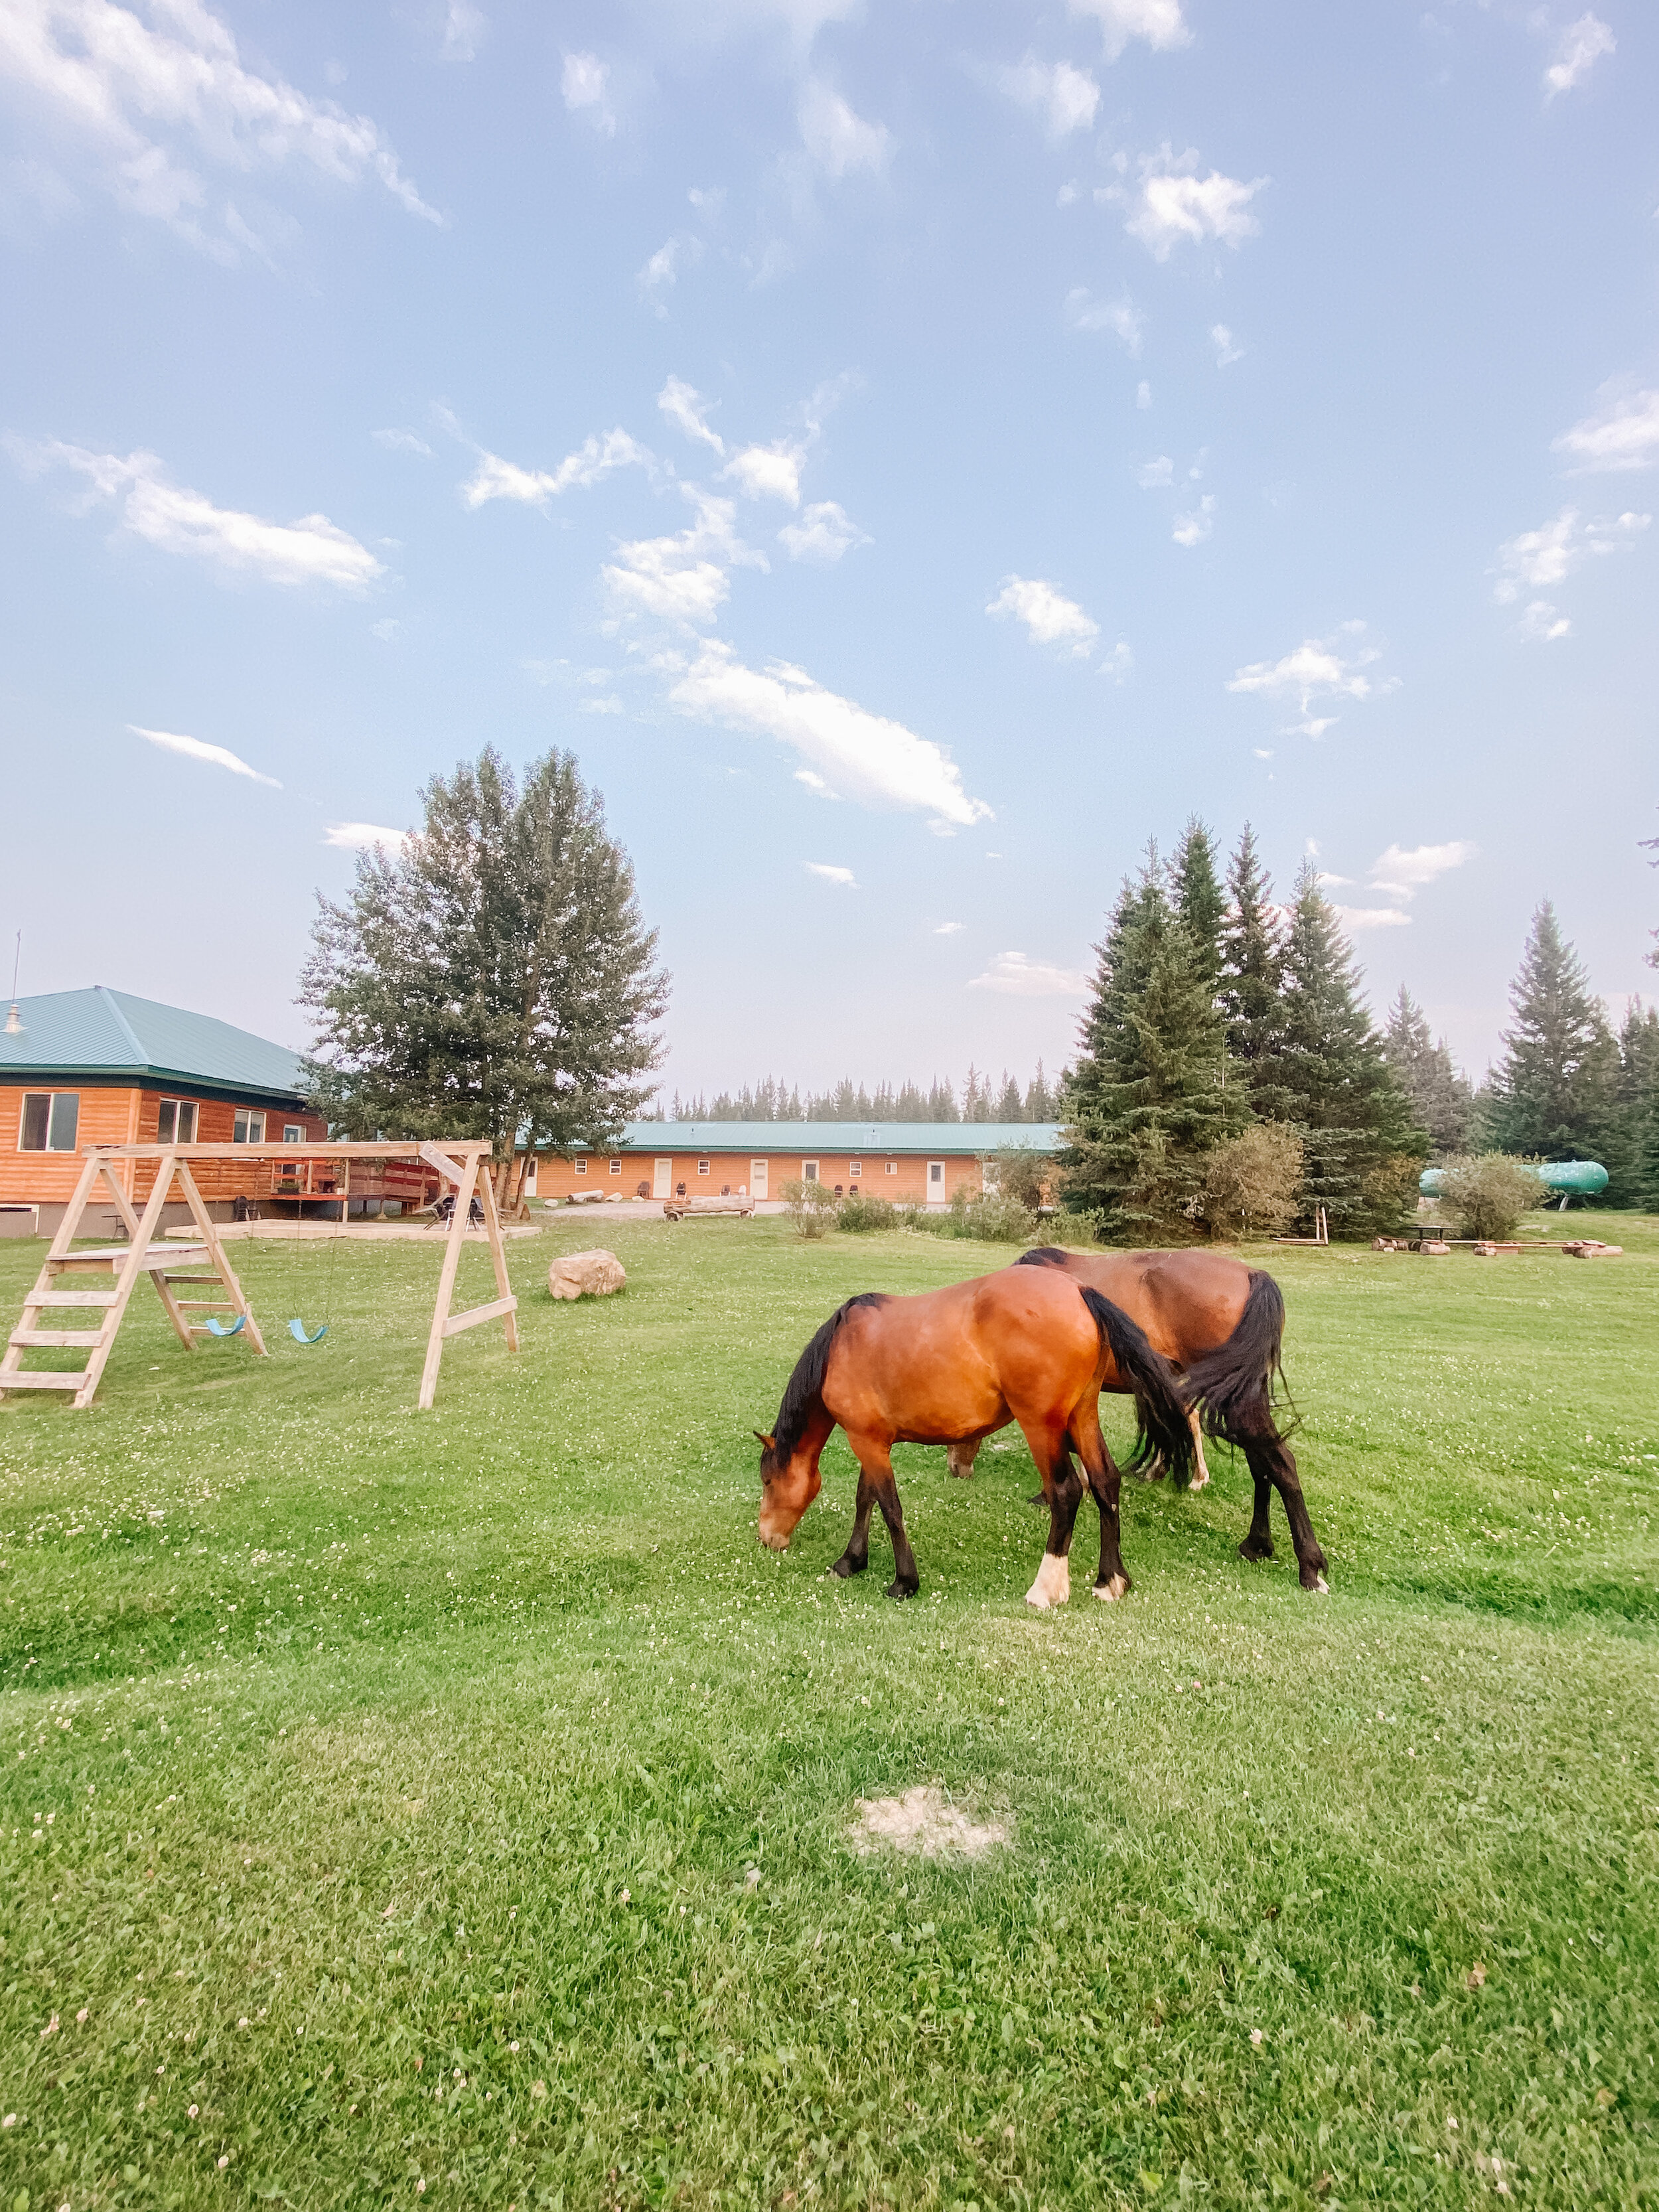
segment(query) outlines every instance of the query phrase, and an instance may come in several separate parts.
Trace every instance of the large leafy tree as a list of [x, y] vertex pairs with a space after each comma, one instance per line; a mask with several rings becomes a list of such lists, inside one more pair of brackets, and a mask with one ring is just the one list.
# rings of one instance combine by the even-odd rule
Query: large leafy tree
[[1261, 1119], [1284, 1120], [1291, 1102], [1278, 1080], [1277, 1063], [1284, 1025], [1284, 936], [1281, 915], [1273, 902], [1272, 881], [1262, 866], [1252, 829], [1247, 823], [1230, 861], [1227, 874], [1228, 907], [1222, 933], [1223, 971], [1219, 1000], [1224, 1014], [1230, 1079], [1244, 1085], [1251, 1110]]
[[1354, 1235], [1395, 1226], [1410, 1193], [1428, 1141], [1413, 1125], [1408, 1100], [1389, 1066], [1364, 1000], [1359, 974], [1335, 912], [1320, 886], [1315, 866], [1309, 860], [1299, 873], [1285, 947], [1283, 1032], [1274, 1056], [1276, 1085], [1286, 1097], [1286, 1109], [1273, 1118], [1291, 1121], [1304, 1139], [1304, 1207], [1325, 1206], [1331, 1233]]
[[1613, 1115], [1618, 1081], [1619, 1048], [1581, 959], [1562, 933], [1552, 903], [1547, 900], [1535, 911], [1519, 972], [1510, 989], [1514, 1024], [1504, 1036], [1504, 1054], [1492, 1078], [1489, 1125], [1498, 1149], [1549, 1158], [1595, 1158]]
[[606, 830], [601, 799], [584, 787], [573, 756], [555, 751], [530, 765], [520, 781], [492, 747], [423, 791], [424, 823], [395, 852], [381, 846], [360, 856], [353, 892], [341, 903], [322, 898], [299, 997], [316, 1022], [315, 1099], [332, 1124], [352, 1136], [490, 1137], [503, 1194], [516, 1147], [603, 1148], [646, 1101], [660, 1050], [653, 1030], [666, 1006], [667, 979], [656, 961], [656, 933], [643, 927], [629, 857]]
[[1115, 1243], [1190, 1238], [1207, 1152], [1237, 1125], [1224, 1085], [1224, 1035], [1205, 962], [1171, 903], [1155, 852], [1137, 879], [1125, 883], [1103, 941], [1091, 1001], [1082, 1027], [1083, 1051], [1067, 1090], [1070, 1127], [1061, 1158], [1067, 1206], [1099, 1215], [1102, 1236]]
[[1390, 1012], [1383, 1038], [1383, 1053], [1409, 1103], [1416, 1125], [1428, 1135], [1432, 1157], [1444, 1158], [1468, 1149], [1473, 1098], [1469, 1080], [1455, 1067], [1444, 1039], [1433, 1040], [1425, 1014], [1402, 983]]

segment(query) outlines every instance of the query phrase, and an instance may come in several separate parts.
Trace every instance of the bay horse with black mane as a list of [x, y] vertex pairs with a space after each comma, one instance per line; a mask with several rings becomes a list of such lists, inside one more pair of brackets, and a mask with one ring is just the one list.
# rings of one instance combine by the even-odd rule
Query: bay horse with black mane
[[[1274, 1380], [1282, 1375], [1283, 1296], [1273, 1277], [1226, 1254], [1194, 1249], [1084, 1254], [1048, 1247], [1026, 1252], [1014, 1267], [1059, 1272], [1110, 1300], [1138, 1325], [1152, 1347], [1180, 1375], [1200, 1482], [1206, 1480], [1200, 1430], [1243, 1449], [1254, 1480], [1253, 1522], [1238, 1553], [1248, 1561], [1267, 1560], [1274, 1553], [1268, 1516], [1272, 1494], [1277, 1488], [1290, 1526], [1302, 1587], [1323, 1593], [1328, 1563], [1313, 1528], [1291, 1452], [1273, 1407]], [[952, 1474], [970, 1474], [979, 1438], [953, 1443], [947, 1461]], [[1154, 1458], [1144, 1468], [1150, 1478], [1166, 1471]], [[1103, 1387], [1121, 1391], [1134, 1386], [1118, 1379]]]
[[866, 1569], [872, 1509], [878, 1504], [892, 1543], [896, 1573], [886, 1595], [908, 1598], [919, 1589], [919, 1573], [903, 1523], [890, 1453], [895, 1442], [935, 1443], [978, 1439], [1016, 1420], [1040, 1472], [1052, 1519], [1047, 1548], [1027, 1602], [1044, 1609], [1069, 1597], [1069, 1549], [1084, 1488], [1072, 1455], [1081, 1459], [1101, 1516], [1101, 1559], [1093, 1595], [1115, 1601], [1131, 1587], [1120, 1548], [1120, 1474], [1099, 1430], [1098, 1398], [1103, 1387], [1133, 1391], [1142, 1425], [1131, 1465], [1156, 1451], [1183, 1482], [1192, 1452], [1186, 1409], [1172, 1370], [1138, 1325], [1105, 1296], [1054, 1269], [1014, 1268], [912, 1297], [866, 1293], [847, 1301], [816, 1332], [791, 1374], [773, 1432], [760, 1432], [763, 1493], [757, 1527], [762, 1542], [782, 1551], [821, 1486], [818, 1459], [835, 1426], [842, 1426], [860, 1468], [853, 1533], [830, 1572], [845, 1577]]

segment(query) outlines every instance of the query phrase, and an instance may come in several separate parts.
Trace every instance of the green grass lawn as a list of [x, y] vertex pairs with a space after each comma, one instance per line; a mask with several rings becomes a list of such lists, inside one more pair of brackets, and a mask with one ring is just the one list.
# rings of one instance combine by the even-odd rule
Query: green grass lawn
[[[434, 1414], [412, 1410], [438, 1251], [381, 1243], [338, 1255], [329, 1336], [301, 1350], [282, 1325], [324, 1304], [327, 1247], [237, 1249], [272, 1356], [232, 1343], [185, 1355], [143, 1289], [90, 1413], [31, 1397], [0, 1406], [1, 2207], [429, 2204], [458, 2207], [1659, 2204], [1656, 1627], [1659, 1623], [1659, 1223], [1577, 1213], [1547, 1233], [1596, 1232], [1626, 1248], [1617, 1261], [1278, 1251], [1304, 1486], [1332, 1568], [1328, 1600], [1301, 1593], [1277, 1505], [1275, 1562], [1240, 1562], [1250, 1485], [1218, 1447], [1206, 1492], [1125, 1486], [1129, 1600], [1034, 1617], [1022, 1603], [1046, 1534], [1024, 1445], [997, 1439], [968, 1485], [921, 1448], [895, 1455], [923, 1584], [918, 1601], [890, 1603], [884, 1532], [860, 1581], [825, 1579], [847, 1537], [854, 1478], [837, 1438], [822, 1497], [781, 1559], [756, 1545], [757, 1445], [808, 1333], [856, 1289], [915, 1290], [1006, 1263], [1007, 1251], [906, 1234], [799, 1244], [782, 1221], [563, 1221], [511, 1250], [526, 1347], [514, 1360], [491, 1329], [451, 1342]], [[923, 1784], [1008, 1826], [1009, 1844], [971, 1864], [853, 1851], [856, 1801]], [[556, 1307], [541, 1288], [549, 1259], [604, 1234], [630, 1271], [621, 1297]], [[42, 1248], [0, 1243], [0, 1299], [9, 1326]], [[468, 1252], [462, 1297], [489, 1296], [486, 1255]], [[1077, 1540], [1091, 1574], [1097, 1522], [1085, 1502]]]

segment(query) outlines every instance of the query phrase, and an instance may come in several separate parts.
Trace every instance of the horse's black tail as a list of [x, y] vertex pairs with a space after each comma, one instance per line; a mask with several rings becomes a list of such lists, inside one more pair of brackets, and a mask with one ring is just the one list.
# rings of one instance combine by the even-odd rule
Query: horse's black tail
[[1123, 1380], [1133, 1390], [1139, 1426], [1134, 1449], [1126, 1466], [1135, 1473], [1156, 1457], [1166, 1462], [1176, 1489], [1186, 1489], [1192, 1472], [1193, 1444], [1187, 1408], [1175, 1371], [1128, 1315], [1092, 1287], [1080, 1285], [1080, 1293]]
[[1223, 1345], [1188, 1364], [1181, 1386], [1188, 1405], [1202, 1404], [1202, 1424], [1206, 1434], [1233, 1444], [1282, 1443], [1294, 1425], [1294, 1419], [1280, 1425], [1273, 1405], [1275, 1381], [1282, 1381], [1281, 1345], [1285, 1317], [1284, 1300], [1277, 1282], [1265, 1272], [1251, 1269], [1245, 1307], [1231, 1335]]

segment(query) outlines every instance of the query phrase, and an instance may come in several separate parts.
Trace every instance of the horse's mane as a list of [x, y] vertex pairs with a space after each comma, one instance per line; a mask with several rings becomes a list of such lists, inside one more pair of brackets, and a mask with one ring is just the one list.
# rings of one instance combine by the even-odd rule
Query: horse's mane
[[779, 1465], [793, 1455], [811, 1414], [819, 1400], [833, 1340], [850, 1313], [860, 1307], [880, 1307], [887, 1302], [886, 1294], [870, 1292], [857, 1295], [843, 1304], [820, 1327], [803, 1351], [786, 1387], [775, 1429], [772, 1458]]
[[1023, 1255], [1014, 1264], [1063, 1267], [1069, 1255], [1058, 1247], [1033, 1248]]

